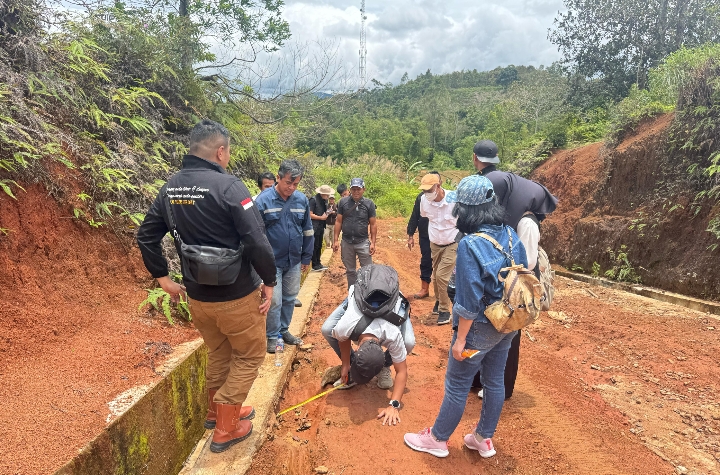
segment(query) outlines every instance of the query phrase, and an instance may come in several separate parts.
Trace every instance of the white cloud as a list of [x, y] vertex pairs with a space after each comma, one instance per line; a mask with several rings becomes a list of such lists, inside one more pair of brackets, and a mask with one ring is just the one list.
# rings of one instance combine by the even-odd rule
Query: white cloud
[[[557, 11], [564, 9], [562, 0], [490, 0], [483, 1], [463, 0], [396, 0], [388, 1], [366, 0], [367, 20], [368, 77], [397, 84], [405, 71], [413, 78], [429, 69], [436, 73], [446, 73], [463, 69], [486, 70], [508, 65], [548, 65], [559, 59], [559, 53], [546, 37]], [[283, 16], [289, 22], [294, 41], [310, 41], [335, 38], [339, 43], [339, 51], [347, 67], [357, 70], [360, 26], [360, 0], [286, 0]]]

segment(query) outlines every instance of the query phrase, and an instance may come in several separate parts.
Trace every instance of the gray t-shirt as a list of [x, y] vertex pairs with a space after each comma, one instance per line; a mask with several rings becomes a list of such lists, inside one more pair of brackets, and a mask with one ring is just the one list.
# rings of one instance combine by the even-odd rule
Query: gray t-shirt
[[368, 229], [370, 218], [376, 217], [376, 207], [372, 200], [364, 197], [356, 203], [350, 195], [341, 199], [338, 205], [338, 215], [342, 215], [342, 228], [343, 240], [353, 244], [363, 242], [369, 238]]

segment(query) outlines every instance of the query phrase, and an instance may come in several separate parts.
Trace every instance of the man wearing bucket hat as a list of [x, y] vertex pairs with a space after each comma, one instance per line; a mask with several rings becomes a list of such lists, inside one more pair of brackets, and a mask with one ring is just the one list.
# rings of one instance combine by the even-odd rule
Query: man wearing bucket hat
[[450, 322], [450, 300], [447, 292], [447, 288], [455, 263], [458, 244], [454, 241], [457, 234], [456, 219], [452, 213], [454, 205], [446, 201], [446, 191], [442, 188], [439, 175], [428, 173], [423, 177], [419, 188], [423, 193], [420, 203], [420, 216], [428, 218], [428, 232], [430, 243], [433, 271], [433, 279], [434, 291], [437, 302], [437, 308], [433, 310], [438, 312], [437, 324], [442, 325]]
[[376, 208], [373, 201], [363, 196], [365, 191], [365, 184], [363, 178], [352, 178], [350, 186], [350, 195], [341, 199], [338, 206], [334, 238], [333, 250], [337, 251], [340, 247], [339, 236], [342, 230], [342, 244], [341, 257], [346, 270], [346, 275], [348, 287], [355, 285], [356, 277], [357, 259], [362, 267], [372, 263], [372, 257], [374, 253], [377, 233], [376, 214]]
[[304, 169], [300, 163], [295, 160], [284, 160], [280, 165], [275, 186], [259, 194], [255, 202], [265, 224], [265, 231], [275, 254], [276, 275], [277, 285], [267, 317], [266, 332], [268, 353], [274, 353], [279, 336], [288, 345], [302, 345], [302, 340], [290, 333], [289, 329], [295, 306], [295, 301], [300, 289], [301, 273], [308, 268], [311, 260], [313, 245], [313, 232], [308, 199], [296, 189], [303, 176]]
[[[539, 279], [539, 270], [536, 266], [538, 256], [540, 235], [540, 222], [544, 220], [547, 215], [555, 210], [558, 200], [543, 185], [508, 172], [499, 171], [496, 167], [499, 161], [497, 144], [489, 140], [482, 140], [475, 144], [473, 152], [473, 163], [479, 175], [486, 177], [490, 180], [500, 203], [505, 208], [505, 216], [504, 223], [516, 231], [527, 252], [528, 270], [534, 270]], [[510, 398], [513, 392], [519, 364], [519, 349], [521, 337], [519, 332], [512, 343], [507, 361], [505, 373], [505, 384], [506, 398]], [[477, 395], [482, 398], [483, 389]]]
[[328, 207], [328, 200], [331, 194], [334, 194], [333, 188], [328, 185], [323, 185], [315, 189], [316, 195], [309, 200], [310, 216], [312, 220], [314, 235], [314, 247], [312, 259], [312, 271], [322, 271], [328, 268], [320, 263], [320, 258], [327, 220], [331, 213]]

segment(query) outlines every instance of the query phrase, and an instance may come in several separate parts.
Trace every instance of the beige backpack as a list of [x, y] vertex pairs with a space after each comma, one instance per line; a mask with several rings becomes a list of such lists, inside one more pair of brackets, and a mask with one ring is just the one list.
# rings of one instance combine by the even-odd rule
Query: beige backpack
[[538, 251], [537, 266], [539, 267], [540, 275], [540, 280], [544, 293], [545, 298], [542, 302], [541, 309], [543, 311], [549, 311], [554, 295], [554, 285], [555, 273], [551, 268], [548, 256], [542, 247], [539, 247]]
[[[512, 234], [508, 228], [509, 244], [510, 253], [506, 252], [500, 244], [490, 236], [484, 233], [475, 234], [493, 243], [491, 244], [511, 261], [511, 266], [502, 268], [497, 279], [504, 284], [503, 295], [501, 299], [493, 303], [486, 308], [484, 313], [498, 332], [507, 333], [518, 330], [536, 321], [546, 298], [543, 290], [543, 286], [532, 271], [528, 270], [522, 265], [516, 265], [512, 254]], [[507, 272], [506, 276], [502, 277], [502, 272]]]

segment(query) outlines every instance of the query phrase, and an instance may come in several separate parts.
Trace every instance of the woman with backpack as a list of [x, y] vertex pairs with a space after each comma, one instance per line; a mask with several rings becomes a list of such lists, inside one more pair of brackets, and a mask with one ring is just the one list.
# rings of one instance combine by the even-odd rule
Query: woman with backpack
[[[448, 456], [448, 441], [461, 419], [474, 376], [480, 371], [485, 392], [479, 421], [474, 431], [463, 438], [467, 448], [478, 451], [482, 457], [490, 457], [496, 454], [492, 440], [505, 399], [504, 370], [511, 341], [517, 332], [499, 333], [485, 315], [484, 310], [503, 296], [503, 285], [498, 276], [503, 268], [516, 264], [528, 265], [525, 249], [514, 230], [503, 224], [504, 210], [497, 200], [490, 180], [480, 175], [473, 175], [463, 179], [455, 192], [448, 192], [447, 201], [456, 203], [453, 214], [457, 219], [457, 229], [466, 235], [458, 245], [455, 283], [456, 293], [453, 309], [453, 336], [445, 380], [445, 395], [434, 425], [417, 433], [404, 434], [405, 443], [413, 449], [441, 457]], [[472, 357], [467, 357], [464, 350], [476, 350]], [[502, 253], [488, 237], [502, 247]]]

